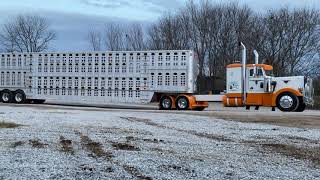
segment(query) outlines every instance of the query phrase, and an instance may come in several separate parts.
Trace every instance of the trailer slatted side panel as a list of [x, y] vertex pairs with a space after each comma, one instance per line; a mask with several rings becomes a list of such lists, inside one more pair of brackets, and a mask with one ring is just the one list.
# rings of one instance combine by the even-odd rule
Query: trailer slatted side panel
[[101, 103], [149, 103], [155, 93], [194, 93], [196, 76], [194, 72], [193, 51], [155, 51], [133, 52], [124, 51], [126, 52], [94, 52], [72, 53], [43, 53], [21, 54], [4, 54], [0, 55], [1, 59], [0, 65], [0, 85], [1, 89], [7, 88], [14, 89], [23, 89], [26, 93], [28, 98], [33, 99], [41, 99], [72, 102]]
[[32, 94], [31, 87], [32, 82], [31, 73], [31, 67], [32, 55], [30, 54], [0, 54], [0, 90], [6, 89], [11, 90], [13, 91], [17, 89], [21, 89], [25, 91], [27, 93]]

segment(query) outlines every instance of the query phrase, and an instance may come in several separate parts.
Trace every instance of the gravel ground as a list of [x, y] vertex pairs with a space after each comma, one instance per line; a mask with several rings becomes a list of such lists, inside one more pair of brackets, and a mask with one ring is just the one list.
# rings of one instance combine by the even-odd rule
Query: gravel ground
[[[0, 128], [0, 179], [141, 179], [320, 179], [320, 130], [315, 128], [299, 128], [279, 126], [268, 124], [241, 122], [226, 120], [221, 117], [217, 118], [207, 115], [209, 111], [193, 115], [184, 113], [158, 113], [154, 111], [128, 110], [117, 110], [90, 108], [69, 108], [50, 106], [15, 107], [0, 105], [0, 121], [11, 122], [22, 125], [14, 128]], [[279, 116], [273, 116], [274, 120]]]

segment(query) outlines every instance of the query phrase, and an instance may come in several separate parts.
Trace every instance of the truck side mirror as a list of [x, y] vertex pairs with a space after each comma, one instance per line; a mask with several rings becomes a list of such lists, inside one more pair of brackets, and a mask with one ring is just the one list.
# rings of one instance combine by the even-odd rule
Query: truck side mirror
[[274, 92], [276, 87], [277, 83], [276, 81], [272, 81], [271, 84], [272, 88], [273, 87], [272, 91]]

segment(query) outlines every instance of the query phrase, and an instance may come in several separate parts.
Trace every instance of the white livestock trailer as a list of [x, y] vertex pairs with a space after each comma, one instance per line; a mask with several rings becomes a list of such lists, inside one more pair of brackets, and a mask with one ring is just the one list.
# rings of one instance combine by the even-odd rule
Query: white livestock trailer
[[[29, 102], [42, 103], [45, 101], [51, 101], [61, 103], [82, 103], [86, 104], [121, 103], [135, 103], [137, 104], [148, 103], [153, 100], [158, 101], [167, 94], [194, 94], [196, 91], [196, 83], [198, 72], [198, 60], [196, 55], [193, 51], [187, 50], [179, 50], [175, 51], [143, 51], [135, 52], [131, 51], [109, 52], [47, 53], [8, 53], [0, 54], [0, 81], [1, 101], [5, 103], [24, 103]], [[160, 108], [168, 109], [168, 102], [166, 100]], [[208, 105], [205, 103], [198, 103], [201, 110]], [[181, 107], [186, 109], [191, 107]]]

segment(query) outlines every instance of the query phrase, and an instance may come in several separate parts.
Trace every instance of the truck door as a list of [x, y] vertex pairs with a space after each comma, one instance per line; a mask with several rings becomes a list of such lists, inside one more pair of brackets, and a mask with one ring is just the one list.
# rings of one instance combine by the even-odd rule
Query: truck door
[[253, 68], [248, 68], [248, 72], [247, 91], [248, 92], [247, 97], [247, 105], [262, 105], [264, 92], [263, 84], [264, 82], [264, 76], [263, 71], [261, 67], [257, 67], [257, 72], [255, 76], [254, 73], [254, 68], [252, 67]]

